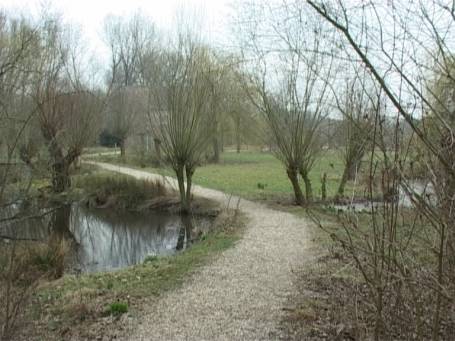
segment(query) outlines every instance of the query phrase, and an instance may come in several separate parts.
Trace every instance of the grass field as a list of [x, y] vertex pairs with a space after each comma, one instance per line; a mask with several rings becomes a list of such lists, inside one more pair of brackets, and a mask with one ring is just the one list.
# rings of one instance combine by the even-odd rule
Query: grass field
[[[206, 164], [198, 167], [194, 176], [194, 183], [205, 187], [217, 189], [228, 193], [241, 196], [245, 198], [263, 200], [284, 198], [282, 199], [292, 198], [292, 188], [282, 164], [271, 153], [250, 151], [244, 151], [240, 153], [232, 152], [222, 153], [220, 164]], [[343, 163], [339, 153], [335, 151], [324, 151], [316, 162], [310, 174], [314, 193], [316, 199], [321, 198], [321, 178], [323, 173], [327, 172], [327, 197], [334, 197], [343, 171]], [[123, 161], [116, 155], [106, 155], [95, 158], [101, 161], [116, 163], [125, 163], [139, 168], [139, 163], [134, 155]], [[166, 175], [173, 175], [172, 169], [145, 167], [146, 170]], [[350, 193], [354, 187], [349, 183], [346, 187], [346, 193]]]

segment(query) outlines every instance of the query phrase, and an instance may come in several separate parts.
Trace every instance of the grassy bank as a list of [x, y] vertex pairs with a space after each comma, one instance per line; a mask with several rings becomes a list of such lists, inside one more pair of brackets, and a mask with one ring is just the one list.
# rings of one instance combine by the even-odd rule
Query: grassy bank
[[98, 336], [119, 336], [122, 329], [122, 315], [126, 318], [140, 315], [142, 310], [149, 304], [153, 304], [154, 299], [166, 291], [175, 288], [183, 283], [201, 266], [213, 260], [226, 249], [232, 247], [242, 235], [243, 217], [230, 212], [222, 214], [217, 220], [215, 228], [189, 249], [174, 256], [164, 257], [154, 257], [147, 260], [142, 264], [114, 272], [99, 273], [78, 275], [66, 275], [58, 280], [49, 282], [43, 281], [33, 297], [31, 307], [27, 312], [29, 323], [21, 329], [23, 338], [34, 339], [34, 335], [39, 335], [38, 339], [84, 338], [94, 339]]

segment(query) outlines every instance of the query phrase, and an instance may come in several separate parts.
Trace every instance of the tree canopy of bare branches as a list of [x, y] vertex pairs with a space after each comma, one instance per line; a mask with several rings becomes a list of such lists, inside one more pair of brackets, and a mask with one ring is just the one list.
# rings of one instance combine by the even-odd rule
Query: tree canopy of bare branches
[[[320, 20], [308, 19], [306, 10], [297, 3], [290, 5], [253, 3], [245, 8], [246, 18], [241, 21], [242, 30], [241, 34], [243, 47], [248, 68], [253, 68], [252, 81], [254, 85], [253, 91], [247, 86], [251, 100], [265, 119], [273, 140], [275, 156], [283, 163], [293, 188], [296, 202], [300, 204], [311, 201], [313, 197], [312, 185], [309, 177], [309, 173], [321, 148], [318, 132], [322, 121], [329, 114], [328, 97], [329, 81], [332, 74], [332, 58], [319, 53], [325, 34]], [[305, 198], [300, 186], [299, 174], [305, 185]]]
[[80, 61], [77, 54], [77, 45], [73, 45], [76, 42], [66, 35], [64, 28], [57, 20], [49, 19], [44, 22], [44, 26], [40, 33], [40, 41], [37, 53], [39, 57], [36, 61], [33, 87], [34, 91], [32, 95], [37, 108], [37, 115], [41, 132], [46, 144], [50, 157], [50, 167], [52, 171], [52, 187], [55, 192], [62, 192], [68, 189], [70, 185], [69, 169], [75, 160], [80, 156], [85, 145], [93, 140], [99, 128], [99, 120], [104, 104], [103, 94], [83, 79]]
[[106, 43], [109, 47], [111, 59], [110, 68], [108, 76], [108, 83], [112, 85], [113, 89], [109, 101], [110, 105], [107, 107], [106, 118], [106, 125], [111, 134], [115, 136], [120, 142], [120, 148], [122, 157], [124, 157], [126, 152], [126, 140], [132, 133], [138, 119], [145, 119], [145, 109], [140, 105], [144, 103], [142, 93], [138, 88], [144, 82], [141, 78], [144, 74], [142, 69], [144, 58], [143, 54], [150, 50], [150, 46], [156, 45], [156, 36], [154, 26], [150, 20], [139, 13], [135, 14], [127, 18], [112, 16], [107, 17], [104, 24], [105, 38]]
[[207, 146], [215, 131], [216, 120], [212, 117], [214, 101], [214, 89], [213, 76], [215, 72], [208, 49], [193, 40], [190, 36], [180, 35], [174, 49], [170, 51], [164, 51], [154, 60], [149, 59], [149, 63], [159, 62], [159, 68], [148, 65], [148, 70], [155, 69], [154, 77], [149, 79], [148, 87], [151, 101], [148, 111], [151, 128], [157, 138], [161, 141], [163, 150], [169, 163], [174, 171], [178, 181], [182, 207], [183, 212], [188, 212], [191, 207], [191, 198], [192, 176], [207, 150]]
[[[373, 88], [368, 89], [365, 85], [365, 74], [362, 79], [356, 78], [346, 84], [346, 90], [340, 94], [341, 99], [336, 101], [337, 107], [343, 115], [343, 121], [340, 127], [344, 142], [343, 156], [344, 160], [344, 169], [337, 192], [337, 196], [343, 196], [345, 186], [348, 180], [353, 180], [360, 169], [362, 160], [371, 142], [371, 135], [373, 127], [376, 109], [379, 109], [381, 104], [378, 95], [372, 92], [377, 89]], [[333, 95], [338, 100], [338, 94]]]
[[[365, 280], [371, 285], [372, 299], [377, 315], [374, 335], [377, 340], [386, 336], [388, 331], [384, 321], [385, 294], [392, 277], [410, 293], [404, 304], [414, 308], [407, 323], [416, 339], [441, 339], [442, 320], [447, 315], [454, 298], [454, 251], [455, 217], [454, 213], [455, 181], [453, 106], [453, 63], [454, 47], [453, 42], [455, 11], [453, 4], [437, 0], [412, 2], [390, 1], [366, 1], [358, 4], [341, 1], [321, 1], [307, 0], [307, 4], [331, 27], [337, 30], [338, 36], [332, 43], [344, 46], [344, 52], [339, 57], [364, 68], [384, 94], [390, 109], [385, 113], [395, 121], [395, 132], [393, 136], [393, 146], [382, 152], [386, 166], [382, 178], [383, 184], [387, 183], [397, 189], [398, 183], [411, 198], [418, 217], [425, 217], [427, 230], [425, 237], [413, 235], [407, 237], [408, 243], [417, 239], [425, 245], [430, 262], [419, 259], [403, 243], [403, 235], [397, 232], [398, 223], [396, 218], [402, 209], [397, 206], [383, 210], [385, 224], [373, 224], [372, 235], [363, 237], [375, 246], [369, 254], [353, 246], [352, 240], [348, 244], [357, 263], [364, 270]], [[427, 195], [415, 192], [405, 166], [411, 156], [400, 135], [401, 125], [411, 130], [425, 156], [421, 161], [424, 169], [425, 179], [434, 192], [436, 200], [428, 200]], [[430, 305], [425, 310], [414, 300], [416, 293]], [[385, 270], [381, 263], [375, 263], [374, 259], [381, 259], [384, 264], [395, 264]], [[425, 288], [418, 286], [422, 279], [427, 279]], [[378, 114], [376, 114], [375, 127], [380, 128]], [[360, 255], [366, 255], [366, 261], [361, 260]], [[375, 163], [372, 153], [371, 166]], [[380, 254], [388, 248], [388, 253]]]

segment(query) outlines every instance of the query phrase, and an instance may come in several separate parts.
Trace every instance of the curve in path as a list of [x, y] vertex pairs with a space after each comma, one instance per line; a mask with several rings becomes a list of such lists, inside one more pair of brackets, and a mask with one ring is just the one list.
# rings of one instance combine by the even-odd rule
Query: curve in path
[[[134, 329], [129, 339], [136, 340], [276, 340], [282, 337], [279, 327], [287, 297], [295, 290], [292, 269], [300, 266], [311, 256], [309, 234], [306, 221], [288, 213], [274, 210], [250, 201], [242, 200], [239, 208], [249, 217], [244, 236], [234, 247], [227, 250], [214, 261], [203, 267], [186, 283], [178, 289], [166, 293], [154, 304], [147, 309]], [[176, 186], [176, 181], [172, 178], [116, 165], [94, 162], [88, 162], [107, 170], [129, 175], [142, 179], [165, 179], [170, 186]], [[194, 193], [215, 200], [225, 205], [236, 200], [219, 191], [194, 186]]]

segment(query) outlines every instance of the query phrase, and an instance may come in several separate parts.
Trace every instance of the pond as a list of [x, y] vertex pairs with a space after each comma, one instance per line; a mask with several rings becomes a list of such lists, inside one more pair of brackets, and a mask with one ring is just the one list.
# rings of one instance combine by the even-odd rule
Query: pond
[[[433, 187], [431, 183], [424, 184], [418, 181], [414, 181], [406, 184], [399, 187], [399, 192], [396, 198], [400, 206], [406, 208], [410, 208], [414, 207], [413, 201], [413, 197], [420, 196], [431, 206], [436, 205], [436, 199]], [[341, 203], [336, 203], [325, 206], [336, 211], [361, 212], [371, 212], [371, 209], [379, 209], [383, 206], [384, 202], [380, 201], [368, 201], [370, 200], [356, 201]]]
[[84, 206], [73, 204], [50, 210], [43, 217], [24, 220], [13, 224], [1, 224], [0, 229], [0, 237], [6, 241], [10, 239], [38, 241], [46, 242], [52, 238], [64, 238], [70, 246], [70, 257], [68, 257], [68, 272], [93, 272], [114, 270], [141, 263], [149, 256], [164, 256], [171, 255], [186, 248], [204, 231], [210, 229], [213, 219], [207, 218], [183, 216], [165, 212], [136, 212], [108, 209], [89, 209]]

